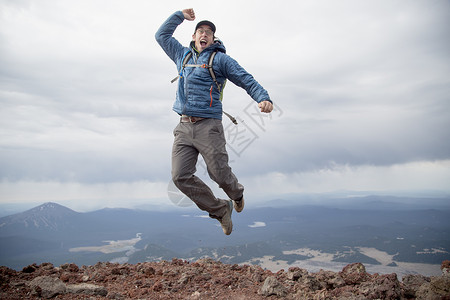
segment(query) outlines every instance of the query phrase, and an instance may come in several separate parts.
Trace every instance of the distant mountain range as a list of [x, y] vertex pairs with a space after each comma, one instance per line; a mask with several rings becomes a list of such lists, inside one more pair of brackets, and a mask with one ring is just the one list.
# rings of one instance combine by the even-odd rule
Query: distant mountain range
[[[210, 257], [225, 263], [246, 263], [259, 264], [267, 267], [271, 264], [276, 268], [305, 262], [362, 263], [371, 265], [394, 266], [405, 262], [414, 263], [439, 264], [446, 259], [450, 259], [450, 225], [449, 210], [395, 208], [387, 210], [386, 202], [364, 199], [369, 203], [370, 209], [348, 207], [344, 208], [299, 205], [274, 208], [274, 207], [249, 208], [240, 214], [233, 213], [234, 232], [229, 236], [223, 235], [219, 223], [200, 211], [192, 209], [181, 209], [165, 212], [125, 209], [105, 209], [84, 213], [79, 213], [56, 203], [46, 203], [24, 212], [0, 218], [0, 264], [17, 269], [33, 263], [51, 262], [56, 265], [73, 262], [79, 265], [90, 265], [102, 261], [125, 262], [134, 263], [148, 261], [170, 260], [175, 257], [190, 260]], [[381, 259], [376, 255], [385, 255]]]

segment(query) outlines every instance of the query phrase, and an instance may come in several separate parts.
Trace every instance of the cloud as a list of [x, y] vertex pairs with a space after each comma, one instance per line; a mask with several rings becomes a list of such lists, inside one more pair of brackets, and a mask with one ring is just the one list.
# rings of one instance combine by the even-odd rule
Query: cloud
[[[232, 168], [241, 180], [247, 182], [245, 190], [260, 194], [259, 187], [272, 196], [274, 190], [266, 183], [285, 178], [282, 186], [285, 191], [328, 191], [341, 188], [352, 189], [390, 190], [408, 187], [449, 190], [441, 183], [448, 180], [450, 152], [449, 78], [450, 44], [450, 5], [448, 1], [414, 1], [388, 1], [364, 2], [350, 1], [330, 1], [308, 2], [289, 1], [282, 7], [270, 1], [246, 2], [229, 1], [218, 6], [196, 1], [192, 3], [199, 19], [210, 19], [214, 21], [230, 55], [243, 65], [269, 92], [278, 109], [262, 125], [260, 117], [253, 114], [254, 103], [242, 89], [228, 84], [225, 91], [224, 108], [241, 120], [239, 127], [229, 127], [229, 120], [223, 122], [228, 132], [245, 129], [252, 141], [245, 148], [233, 142], [231, 135], [227, 137]], [[80, 198], [90, 198], [83, 193], [93, 187], [139, 186], [138, 190], [147, 191], [139, 182], [165, 185], [169, 178], [172, 130], [178, 121], [171, 109], [176, 88], [169, 80], [175, 76], [176, 67], [154, 41], [154, 32], [171, 13], [185, 5], [182, 1], [160, 4], [138, 1], [101, 1], [41, 1], [38, 6], [32, 1], [3, 1], [0, 5], [0, 165], [2, 199], [42, 199], [17, 189], [34, 190], [51, 183], [61, 187], [56, 189], [64, 200], [64, 188], [77, 185]], [[184, 45], [189, 42], [195, 23], [185, 21], [174, 34]], [[105, 190], [99, 188], [97, 196], [104, 199], [112, 196]], [[421, 167], [433, 180], [420, 178]], [[50, 190], [48, 199], [58, 198], [57, 193]], [[259, 180], [268, 180], [261, 188]], [[200, 162], [199, 172], [205, 175]]]
[[390, 193], [394, 195], [403, 193], [420, 195], [424, 192], [443, 191], [441, 195], [448, 196], [447, 188], [450, 177], [450, 160], [444, 161], [423, 161], [385, 166], [361, 165], [356, 166], [335, 164], [323, 169], [301, 172], [275, 172], [244, 179], [248, 184], [247, 193], [255, 199], [273, 199], [276, 194], [281, 197], [298, 194], [311, 194], [332, 193], [338, 191], [351, 191], [373, 193]]
[[2, 181], [0, 184], [0, 191], [2, 202], [7, 203], [22, 203], [39, 204], [45, 202], [56, 202], [69, 207], [77, 211], [87, 211], [109, 207], [121, 207], [128, 208], [143, 207], [158, 210], [170, 208], [174, 208], [173, 204], [169, 201], [167, 194], [167, 182], [159, 182], [141, 181], [129, 182], [97, 183], [87, 184], [75, 182], [43, 181], [27, 181]]
[[[257, 206], [269, 200], [284, 198], [291, 200], [302, 201], [301, 195], [317, 195], [337, 192], [352, 193], [404, 195], [416, 197], [421, 196], [448, 196], [448, 181], [450, 177], [450, 160], [445, 161], [426, 161], [386, 166], [377, 166], [369, 165], [361, 166], [341, 165], [335, 164], [323, 169], [300, 172], [275, 172], [246, 177], [242, 177], [241, 181], [246, 187], [246, 198], [249, 206]], [[3, 203], [31, 203], [39, 204], [44, 202], [53, 201], [66, 205], [77, 211], [87, 211], [107, 207], [144, 208], [158, 210], [194, 207], [194, 204], [181, 206], [173, 201], [169, 194], [173, 187], [169, 188], [169, 178], [162, 182], [141, 181], [98, 183], [89, 183], [46, 181], [1, 181], [0, 186], [0, 194]], [[223, 198], [227, 196], [201, 171], [200, 176], [209, 184], [216, 195]], [[249, 226], [261, 227], [260, 221]]]

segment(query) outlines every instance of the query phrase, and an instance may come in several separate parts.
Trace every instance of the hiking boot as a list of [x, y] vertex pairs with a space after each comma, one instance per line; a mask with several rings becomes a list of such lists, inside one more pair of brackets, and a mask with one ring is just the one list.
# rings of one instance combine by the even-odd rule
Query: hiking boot
[[227, 200], [227, 209], [225, 214], [219, 220], [220, 223], [224, 233], [227, 235], [230, 235], [232, 231], [233, 227], [231, 216], [233, 208], [233, 204], [231, 200]]
[[243, 196], [239, 199], [241, 200], [234, 200], [233, 202], [234, 208], [236, 211], [236, 212], [240, 213], [244, 208], [244, 198]]

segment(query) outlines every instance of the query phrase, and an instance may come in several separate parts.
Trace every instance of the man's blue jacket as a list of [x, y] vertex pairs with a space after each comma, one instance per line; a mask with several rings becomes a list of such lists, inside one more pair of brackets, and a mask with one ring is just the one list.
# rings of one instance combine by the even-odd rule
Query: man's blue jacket
[[[193, 42], [189, 47], [182, 46], [173, 36], [174, 31], [184, 20], [183, 12], [179, 11], [173, 14], [164, 22], [155, 35], [156, 40], [166, 53], [176, 64], [178, 72], [181, 70], [185, 54], [190, 50], [193, 54], [191, 58], [186, 64], [207, 64], [211, 53], [216, 49], [218, 50], [213, 63], [213, 68], [218, 82], [223, 85], [226, 79], [243, 88], [258, 103], [265, 100], [271, 101], [266, 90], [246, 71], [237, 62], [225, 53], [226, 51], [224, 45], [219, 41], [214, 43], [199, 54], [194, 48]], [[216, 86], [207, 68], [195, 67], [185, 67], [183, 71], [182, 76], [179, 80], [175, 103], [172, 109], [180, 115], [218, 119], [222, 119], [222, 112], [221, 93]]]

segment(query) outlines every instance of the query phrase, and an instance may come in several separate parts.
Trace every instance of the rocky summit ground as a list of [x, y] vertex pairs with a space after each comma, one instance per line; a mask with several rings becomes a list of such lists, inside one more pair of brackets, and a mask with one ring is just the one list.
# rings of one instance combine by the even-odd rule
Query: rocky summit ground
[[396, 274], [368, 274], [363, 264], [358, 263], [347, 265], [341, 272], [321, 271], [314, 273], [295, 267], [274, 273], [255, 265], [229, 265], [209, 259], [204, 259], [194, 262], [173, 259], [172, 261], [150, 262], [132, 265], [128, 264], [100, 263], [93, 266], [78, 266], [74, 264], [67, 264], [57, 267], [49, 263], [27, 266], [21, 271], [16, 271], [6, 267], [0, 267], [0, 299], [188, 299], [351, 299], [450, 299], [450, 261], [442, 262], [443, 275], [434, 277], [426, 277], [419, 275], [405, 275], [400, 282]]

